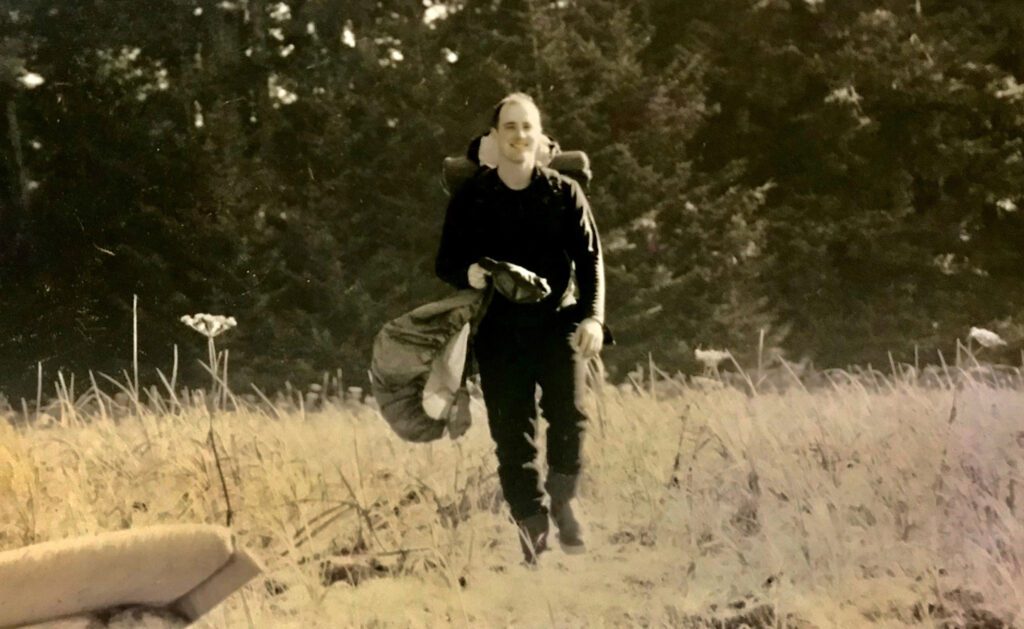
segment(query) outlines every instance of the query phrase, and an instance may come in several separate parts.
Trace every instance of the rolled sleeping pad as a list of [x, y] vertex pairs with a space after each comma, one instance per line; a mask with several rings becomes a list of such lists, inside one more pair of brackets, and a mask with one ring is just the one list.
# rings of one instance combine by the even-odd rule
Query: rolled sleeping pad
[[238, 545], [231, 531], [223, 527], [201, 524], [166, 524], [45, 542], [0, 553], [0, 627], [13, 627], [132, 605], [166, 610], [190, 621], [196, 620], [262, 572], [260, 564]]
[[[589, 157], [582, 151], [564, 151], [552, 157], [548, 167], [553, 169], [575, 180], [586, 190], [592, 178], [592, 174]], [[445, 158], [443, 162], [443, 183], [449, 194], [456, 190], [477, 172], [480, 166], [463, 156]]]

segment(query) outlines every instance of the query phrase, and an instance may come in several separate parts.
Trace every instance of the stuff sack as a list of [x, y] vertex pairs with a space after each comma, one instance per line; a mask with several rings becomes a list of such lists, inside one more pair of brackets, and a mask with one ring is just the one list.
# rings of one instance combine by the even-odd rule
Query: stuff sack
[[466, 384], [471, 356], [472, 339], [495, 291], [515, 303], [534, 303], [548, 296], [550, 289], [545, 279], [515, 264], [484, 258], [479, 263], [491, 273], [488, 289], [482, 291], [469, 289], [459, 291], [447, 298], [424, 305], [385, 324], [375, 338], [370, 372], [371, 386], [382, 415], [401, 438], [414, 442], [427, 442], [442, 438], [446, 428], [453, 439], [465, 433], [472, 421], [471, 400]]
[[372, 390], [383, 417], [402, 439], [413, 442], [427, 442], [441, 438], [448, 426], [454, 439], [468, 428], [470, 398], [465, 389], [466, 363], [469, 357], [470, 330], [485, 306], [485, 292], [473, 290], [461, 290], [447, 298], [421, 306], [385, 324], [375, 338], [370, 373]]

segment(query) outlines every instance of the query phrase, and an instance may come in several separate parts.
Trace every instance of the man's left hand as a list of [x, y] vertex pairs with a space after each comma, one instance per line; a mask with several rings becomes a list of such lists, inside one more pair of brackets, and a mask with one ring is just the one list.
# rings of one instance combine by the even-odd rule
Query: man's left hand
[[570, 338], [570, 345], [575, 352], [584, 358], [588, 359], [598, 355], [603, 346], [604, 336], [603, 325], [596, 319], [591, 317], [584, 320], [580, 323]]

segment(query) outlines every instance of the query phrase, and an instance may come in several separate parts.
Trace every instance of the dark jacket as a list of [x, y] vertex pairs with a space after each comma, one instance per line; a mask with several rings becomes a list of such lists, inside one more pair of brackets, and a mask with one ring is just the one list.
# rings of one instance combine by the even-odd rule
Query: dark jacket
[[[550, 169], [537, 167], [529, 185], [523, 190], [511, 190], [498, 177], [497, 170], [485, 167], [458, 189], [449, 203], [436, 262], [436, 272], [441, 279], [458, 288], [469, 288], [467, 272], [470, 265], [486, 257], [518, 264], [546, 279], [551, 288], [551, 295], [535, 304], [515, 304], [499, 295], [495, 296], [485, 316], [485, 325], [545, 322], [557, 311], [572, 308], [577, 321], [591, 316], [604, 324], [605, 284], [602, 254], [598, 232], [586, 196], [577, 182]], [[579, 293], [578, 301], [574, 299], [571, 279], [574, 273]]]

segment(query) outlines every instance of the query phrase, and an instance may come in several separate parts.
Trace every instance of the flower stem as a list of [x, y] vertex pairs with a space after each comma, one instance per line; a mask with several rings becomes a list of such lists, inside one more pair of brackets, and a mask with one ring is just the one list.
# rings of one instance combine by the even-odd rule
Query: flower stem
[[218, 363], [214, 339], [213, 335], [208, 335], [208, 344], [209, 364], [211, 375], [211, 389], [208, 404], [209, 428], [208, 439], [214, 458], [226, 505], [226, 525], [230, 528], [233, 518], [233, 512], [225, 477], [217, 448], [213, 421], [215, 413], [220, 407], [217, 381]]

